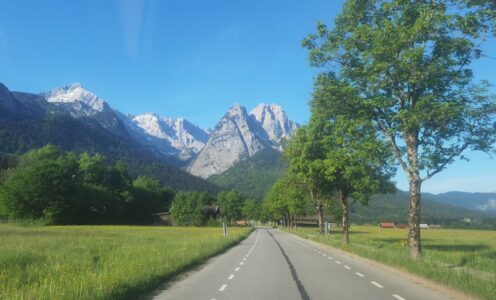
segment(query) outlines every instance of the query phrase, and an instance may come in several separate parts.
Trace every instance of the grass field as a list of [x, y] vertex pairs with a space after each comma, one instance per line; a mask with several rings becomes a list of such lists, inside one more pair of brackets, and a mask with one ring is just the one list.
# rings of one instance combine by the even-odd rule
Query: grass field
[[150, 290], [174, 275], [198, 263], [236, 243], [249, 233], [249, 229], [239, 228], [230, 228], [228, 238], [224, 238], [220, 228], [143, 227], [125, 226], [23, 227], [8, 225], [0, 225], [0, 299], [121, 299], [132, 298]]
[[365, 257], [414, 273], [481, 298], [488, 299], [496, 299], [496, 231], [470, 230], [438, 229], [422, 230], [423, 253], [424, 257], [419, 261], [410, 260], [406, 239], [407, 229], [382, 229], [378, 227], [366, 226], [351, 226], [350, 245], [345, 246], [341, 245], [341, 232], [333, 231], [329, 237], [321, 237], [316, 229], [299, 228], [296, 232], [290, 231], [304, 237]]

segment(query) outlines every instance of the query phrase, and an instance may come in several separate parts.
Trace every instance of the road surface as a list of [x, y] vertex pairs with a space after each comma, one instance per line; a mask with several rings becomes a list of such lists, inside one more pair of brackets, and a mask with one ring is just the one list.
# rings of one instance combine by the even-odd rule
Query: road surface
[[225, 253], [210, 260], [199, 270], [192, 272], [184, 279], [173, 284], [168, 288], [156, 295], [153, 299], [162, 300], [170, 299], [207, 300], [214, 299], [218, 300], [229, 299], [241, 300], [268, 299], [301, 300], [314, 299], [364, 299], [368, 300], [379, 299], [407, 300], [420, 299], [452, 299], [442, 290], [435, 290], [418, 281], [407, 278], [399, 272], [394, 272], [389, 269], [316, 244], [275, 229], [257, 229], [245, 240]]

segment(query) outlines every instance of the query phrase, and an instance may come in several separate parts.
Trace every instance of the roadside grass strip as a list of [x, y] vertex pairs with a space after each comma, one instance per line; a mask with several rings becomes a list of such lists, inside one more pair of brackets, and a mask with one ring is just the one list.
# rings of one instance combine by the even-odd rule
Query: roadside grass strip
[[129, 226], [71, 226], [23, 227], [4, 224], [0, 226], [0, 299], [94, 299], [137, 298], [180, 273], [205, 261], [210, 257], [237, 243], [250, 233], [250, 229], [231, 227], [227, 237], [223, 237], [222, 230], [218, 228]]

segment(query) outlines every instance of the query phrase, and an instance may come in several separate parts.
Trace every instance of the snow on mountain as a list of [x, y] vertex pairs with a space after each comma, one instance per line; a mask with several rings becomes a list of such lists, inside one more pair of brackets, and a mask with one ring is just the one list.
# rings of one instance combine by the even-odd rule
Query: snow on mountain
[[182, 160], [186, 160], [190, 158], [200, 151], [205, 145], [209, 136], [206, 131], [191, 123], [183, 118], [174, 119], [161, 116], [152, 113], [149, 113], [133, 117], [132, 120], [143, 132], [149, 136], [157, 138], [160, 140], [167, 141], [171, 148], [169, 154], [178, 155]]
[[83, 86], [79, 83], [74, 83], [69, 85], [56, 88], [50, 91], [41, 94], [49, 102], [62, 107], [74, 117], [92, 116], [100, 112], [108, 111], [111, 109], [106, 102], [91, 92], [83, 88]]
[[297, 127], [296, 123], [288, 119], [283, 109], [279, 106], [274, 104], [266, 105], [262, 103], [255, 108], [249, 116], [244, 107], [238, 104], [235, 105], [231, 108], [217, 125], [212, 133], [205, 147], [199, 153], [197, 157], [188, 167], [188, 171], [194, 175], [206, 178], [212, 175], [222, 173], [238, 162], [252, 156], [264, 148], [269, 147], [282, 151], [282, 142], [285, 138], [289, 139], [292, 135]]
[[105, 101], [86, 89], [79, 83], [73, 83], [41, 94], [48, 102], [69, 113], [75, 118], [89, 117], [111, 132], [123, 137], [130, 138], [142, 145], [149, 148], [159, 155], [173, 156], [186, 163], [191, 162], [188, 169], [192, 174], [204, 177], [223, 172], [239, 161], [252, 156], [263, 148], [270, 147], [281, 151], [285, 140], [290, 138], [298, 125], [289, 119], [281, 106], [274, 104], [267, 104], [261, 103], [248, 114], [245, 108], [238, 104], [234, 105], [221, 120], [213, 131], [202, 129], [182, 118], [173, 119], [150, 113], [136, 116], [126, 115], [110, 107]]

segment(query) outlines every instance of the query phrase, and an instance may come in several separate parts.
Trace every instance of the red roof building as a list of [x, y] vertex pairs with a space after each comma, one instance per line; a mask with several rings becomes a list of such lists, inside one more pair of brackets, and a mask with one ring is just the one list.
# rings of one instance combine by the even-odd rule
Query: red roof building
[[395, 226], [395, 224], [393, 223], [382, 222], [378, 225], [382, 228], [394, 228]]

